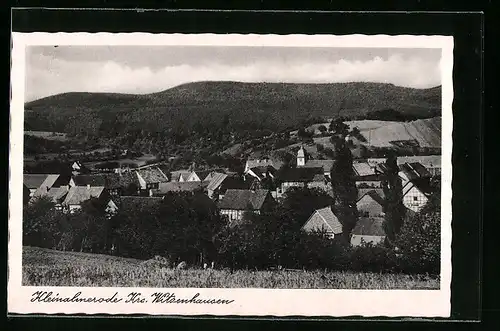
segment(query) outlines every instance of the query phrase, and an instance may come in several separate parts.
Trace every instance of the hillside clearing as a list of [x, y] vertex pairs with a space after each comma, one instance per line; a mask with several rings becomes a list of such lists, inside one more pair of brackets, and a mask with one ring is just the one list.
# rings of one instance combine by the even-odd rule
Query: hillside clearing
[[179, 270], [156, 267], [143, 261], [96, 254], [67, 252], [57, 251], [32, 247], [23, 247], [23, 286], [96, 286], [119, 287], [156, 287], [160, 288], [175, 287], [220, 288], [268, 288], [363, 289], [439, 289], [439, 280], [429, 276], [417, 275], [340, 272], [300, 271], [262, 271], [240, 270], [232, 272], [225, 270], [201, 270], [197, 269]]

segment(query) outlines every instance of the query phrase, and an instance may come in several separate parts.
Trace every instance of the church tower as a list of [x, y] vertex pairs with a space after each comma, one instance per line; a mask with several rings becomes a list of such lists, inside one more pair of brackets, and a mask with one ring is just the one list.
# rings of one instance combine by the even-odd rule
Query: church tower
[[306, 154], [304, 149], [303, 146], [301, 146], [297, 153], [297, 167], [304, 166], [305, 166], [306, 162]]

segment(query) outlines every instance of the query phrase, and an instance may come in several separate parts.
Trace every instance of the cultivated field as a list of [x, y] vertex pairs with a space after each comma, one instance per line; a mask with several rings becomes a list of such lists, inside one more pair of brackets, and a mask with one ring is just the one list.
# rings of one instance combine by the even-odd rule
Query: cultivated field
[[335, 289], [439, 289], [439, 280], [428, 276], [412, 275], [341, 272], [299, 271], [257, 271], [243, 270], [231, 272], [227, 270], [200, 270], [196, 269], [180, 270], [165, 268], [140, 260], [120, 258], [111, 256], [85, 253], [63, 252], [31, 247], [23, 247], [23, 286], [84, 286], [125, 287], [157, 287], [162, 288], [177, 287], [218, 288], [315, 288], [322, 289], [326, 288]]
[[57, 132], [43, 131], [24, 131], [24, 134], [37, 137], [39, 138], [43, 138], [51, 140], [58, 140], [63, 141], [67, 140], [67, 138], [66, 133]]

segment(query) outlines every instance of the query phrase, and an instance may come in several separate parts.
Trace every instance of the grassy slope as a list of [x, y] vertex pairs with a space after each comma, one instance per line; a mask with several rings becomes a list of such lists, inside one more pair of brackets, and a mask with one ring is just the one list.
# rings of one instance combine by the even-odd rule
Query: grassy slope
[[108, 118], [125, 118], [124, 125], [133, 125], [132, 122], [142, 123], [144, 127], [162, 130], [174, 125], [189, 125], [197, 120], [208, 125], [221, 123], [224, 114], [228, 115], [232, 123], [242, 125], [252, 124], [265, 128], [279, 129], [291, 126], [296, 127], [300, 120], [312, 116], [334, 116], [339, 115], [349, 117], [365, 114], [370, 111], [391, 108], [403, 113], [424, 117], [434, 116], [440, 108], [441, 88], [417, 89], [399, 87], [391, 84], [369, 83], [301, 84], [220, 82], [198, 82], [181, 85], [155, 94], [138, 95], [99, 93], [67, 93], [36, 100], [26, 104], [26, 130], [64, 130], [65, 125], [73, 121], [81, 125], [82, 118], [74, 116], [82, 112], [91, 114], [83, 119], [88, 122], [94, 122], [98, 127], [101, 120]]
[[350, 272], [307, 272], [299, 271], [295, 272], [279, 271], [249, 271], [243, 270], [232, 272], [221, 270], [177, 270], [162, 268], [136, 260], [96, 254], [63, 252], [31, 247], [23, 247], [23, 286], [85, 286], [158, 287], [241, 288], [324, 288], [355, 289], [435, 289], [439, 288], [439, 281], [426, 276], [393, 274], [356, 273]]

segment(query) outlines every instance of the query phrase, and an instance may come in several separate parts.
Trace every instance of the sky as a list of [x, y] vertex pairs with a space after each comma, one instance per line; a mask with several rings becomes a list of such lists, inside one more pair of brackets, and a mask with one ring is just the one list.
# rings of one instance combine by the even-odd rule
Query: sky
[[387, 83], [405, 87], [426, 88], [441, 85], [441, 49], [375, 48], [265, 47], [219, 46], [28, 46], [26, 53], [26, 74], [25, 89], [26, 101], [66, 92], [101, 92], [134, 93], [140, 94], [158, 92], [185, 83], [199, 81], [282, 82], [292, 83], [378, 82]]

